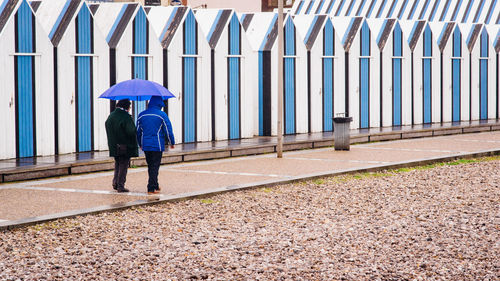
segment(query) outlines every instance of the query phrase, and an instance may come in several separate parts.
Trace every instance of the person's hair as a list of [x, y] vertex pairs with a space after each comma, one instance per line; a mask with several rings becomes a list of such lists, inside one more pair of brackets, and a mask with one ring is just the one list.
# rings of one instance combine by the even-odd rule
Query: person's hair
[[116, 107], [119, 107], [124, 109], [127, 110], [130, 108], [131, 103], [129, 99], [122, 99], [124, 100], [119, 100], [116, 105]]

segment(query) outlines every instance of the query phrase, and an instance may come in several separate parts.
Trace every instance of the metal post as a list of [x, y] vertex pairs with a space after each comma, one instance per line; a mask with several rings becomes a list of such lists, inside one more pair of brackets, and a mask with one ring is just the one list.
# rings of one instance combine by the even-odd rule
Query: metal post
[[283, 156], [283, 102], [283, 45], [284, 47], [283, 40], [284, 35], [283, 32], [283, 0], [278, 0], [278, 106], [277, 129], [277, 158], [282, 158]]

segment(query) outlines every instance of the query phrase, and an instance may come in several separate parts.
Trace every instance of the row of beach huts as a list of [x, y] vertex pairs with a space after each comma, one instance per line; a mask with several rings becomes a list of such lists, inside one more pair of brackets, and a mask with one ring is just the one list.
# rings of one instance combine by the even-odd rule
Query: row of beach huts
[[[278, 15], [274, 13], [236, 13], [233, 9], [193, 10], [188, 7], [145, 7], [135, 3], [89, 3], [79, 0], [0, 0], [0, 159], [106, 150], [107, 144], [104, 123], [115, 103], [97, 97], [116, 82], [137, 78], [155, 81], [167, 87], [177, 98], [168, 100], [165, 109], [171, 120], [178, 143], [188, 143], [275, 135], [277, 131], [277, 44]], [[477, 1], [490, 8], [489, 16], [463, 16], [468, 11], [458, 7], [455, 17], [431, 18], [421, 11], [428, 0], [374, 1], [319, 0], [315, 1], [296, 1], [284, 20], [284, 133], [291, 134], [333, 131], [332, 118], [339, 113], [354, 117], [350, 128], [388, 127], [474, 120], [498, 119], [500, 111], [499, 84], [500, 25], [494, 22], [498, 12], [497, 0]], [[145, 101], [133, 102], [132, 113], [134, 117], [147, 106]], [[413, 12], [401, 11], [401, 5], [393, 2], [404, 2]], [[343, 12], [344, 6], [351, 6], [349, 14]], [[439, 5], [431, 10], [439, 15]], [[479, 8], [472, 0], [468, 6]], [[442, 1], [455, 3], [462, 0]]]

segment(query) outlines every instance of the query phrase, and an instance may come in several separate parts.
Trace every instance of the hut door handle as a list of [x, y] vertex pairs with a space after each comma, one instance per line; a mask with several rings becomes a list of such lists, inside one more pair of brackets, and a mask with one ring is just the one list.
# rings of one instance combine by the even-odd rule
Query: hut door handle
[[13, 97], [12, 95], [9, 103], [9, 107], [12, 107], [13, 105]]
[[319, 95], [322, 95], [323, 94], [323, 90], [324, 89], [320, 88], [319, 93]]

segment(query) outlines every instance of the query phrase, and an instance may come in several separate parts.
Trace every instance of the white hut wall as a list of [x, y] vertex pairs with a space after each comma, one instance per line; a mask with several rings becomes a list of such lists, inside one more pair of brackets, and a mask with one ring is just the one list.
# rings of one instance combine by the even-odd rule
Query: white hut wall
[[102, 32], [98, 29], [94, 19], [93, 39], [94, 47], [93, 68], [94, 72], [93, 79], [93, 89], [94, 123], [94, 150], [107, 150], [108, 148], [107, 137], [105, 129], [105, 122], [110, 112], [110, 100], [97, 98], [110, 87], [110, 79], [109, 72], [110, 74], [109, 59], [109, 47]]
[[229, 34], [227, 26], [222, 31], [217, 45], [213, 51], [214, 53], [214, 62], [211, 62], [211, 55], [207, 58], [209, 63], [214, 63], [214, 67], [209, 72], [204, 74], [210, 80], [212, 71], [214, 71], [214, 80], [212, 82], [215, 89], [214, 94], [214, 115], [209, 119], [215, 118], [213, 125], [215, 128], [215, 139], [220, 140], [229, 139], [228, 124], [230, 119], [228, 115], [229, 109], [228, 107], [230, 83], [229, 72], [229, 51], [228, 45], [229, 39]]
[[295, 60], [296, 65], [295, 68], [296, 75], [295, 80], [295, 112], [295, 124], [296, 128], [295, 133], [308, 133], [308, 119], [309, 111], [308, 107], [307, 86], [307, 50], [303, 40], [300, 35], [296, 30], [294, 25], [295, 33], [295, 49], [296, 51], [295, 56], [297, 57]]
[[[333, 51], [333, 29], [331, 23], [327, 31], [322, 28], [310, 50], [310, 69], [311, 73], [309, 73], [310, 81], [310, 90], [311, 110], [310, 115], [311, 121], [311, 132], [332, 131], [332, 124], [323, 122], [324, 119], [333, 117], [333, 102], [332, 98], [335, 94], [331, 86], [335, 84], [336, 79], [333, 75], [334, 63], [333, 58], [323, 59], [324, 53], [323, 53], [325, 41], [324, 42], [325, 35], [324, 37], [325, 32], [328, 32], [326, 37], [327, 41], [326, 45]], [[323, 88], [325, 83], [328, 85], [328, 89]], [[320, 70], [323, 75], [318, 75]], [[325, 110], [325, 106], [330, 110]]]
[[257, 126], [258, 122], [255, 121], [258, 116], [257, 100], [258, 96], [257, 94], [258, 78], [255, 74], [258, 73], [257, 66], [257, 52], [253, 51], [244, 30], [242, 25], [239, 31], [241, 38], [240, 45], [242, 57], [240, 61], [241, 65], [240, 67], [241, 73], [240, 72], [241, 90], [240, 96], [241, 128], [241, 138], [249, 138], [258, 135]]
[[[55, 153], [54, 122], [53, 76], [53, 70], [51, 66], [53, 62], [52, 47], [47, 35], [36, 19], [27, 1], [22, 1], [12, 15], [3, 32], [4, 39], [17, 33], [18, 44], [11, 36], [6, 45], [18, 46], [14, 51], [6, 54], [10, 56], [7, 60], [13, 60], [12, 69], [7, 71], [15, 72], [11, 90], [7, 90], [7, 93], [12, 93], [14, 98], [12, 105], [10, 99], [6, 104], [11, 106], [7, 112], [14, 112], [14, 118], [18, 117], [18, 126], [14, 125], [14, 132], [11, 136], [18, 141], [14, 147], [15, 157], [27, 157], [45, 155], [51, 155]], [[14, 17], [17, 17], [17, 27], [14, 23]], [[7, 50], [12, 48], [7, 46]]]
[[[197, 85], [196, 102], [197, 118], [196, 116], [197, 138], [194, 140], [200, 142], [212, 140], [212, 124], [211, 120], [212, 116], [211, 103], [211, 78], [210, 80], [211, 67], [210, 62], [211, 50], [205, 35], [198, 26], [197, 28], [197, 40], [199, 56], [197, 64]], [[197, 25], [199, 24], [195, 21]]]
[[15, 30], [14, 11], [0, 32], [0, 66], [0, 94], [0, 120], [3, 120], [0, 124], [0, 129], [2, 133], [0, 137], [0, 159], [16, 158], [16, 153], [16, 102], [15, 76], [14, 72], [15, 66], [14, 62], [15, 58], [13, 54], [16, 52], [15, 45]]
[[[459, 84], [460, 90], [460, 102], [459, 109], [460, 113], [458, 121], [465, 121], [470, 120], [470, 98], [472, 93], [470, 91], [473, 89], [470, 87], [470, 83], [469, 74], [470, 70], [468, 66], [470, 65], [470, 60], [469, 51], [467, 47], [466, 40], [465, 42], [466, 36], [464, 32], [460, 32], [460, 37], [461, 59], [460, 80]], [[455, 85], [456, 82], [452, 83]], [[453, 105], [456, 106], [456, 103]], [[457, 44], [455, 40], [455, 44]]]
[[181, 143], [183, 139], [183, 111], [182, 107], [183, 95], [183, 42], [183, 34], [184, 28], [181, 23], [167, 50], [168, 70], [168, 89], [177, 97], [175, 98], [168, 99], [168, 115], [171, 121], [176, 143]]

